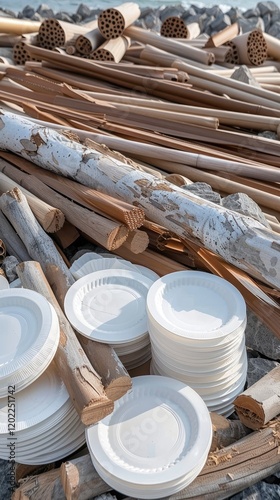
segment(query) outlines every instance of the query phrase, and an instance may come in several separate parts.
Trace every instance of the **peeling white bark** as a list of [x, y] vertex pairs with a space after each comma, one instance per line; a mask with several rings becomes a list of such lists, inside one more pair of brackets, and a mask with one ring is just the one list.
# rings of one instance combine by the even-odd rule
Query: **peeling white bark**
[[222, 256], [225, 260], [244, 270], [249, 274], [275, 287], [280, 288], [280, 236], [254, 220], [197, 197], [166, 181], [159, 180], [154, 176], [68, 139], [56, 131], [36, 124], [12, 113], [1, 111], [0, 118], [0, 148], [11, 151], [44, 168], [74, 179], [83, 184], [143, 208], [150, 219], [164, 226], [183, 238], [194, 238], [207, 248]]

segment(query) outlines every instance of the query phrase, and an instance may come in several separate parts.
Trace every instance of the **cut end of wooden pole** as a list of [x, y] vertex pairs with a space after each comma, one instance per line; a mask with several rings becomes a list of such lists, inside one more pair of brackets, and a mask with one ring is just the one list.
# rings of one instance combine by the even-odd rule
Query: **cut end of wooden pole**
[[108, 399], [107, 395], [106, 397], [102, 398], [98, 397], [98, 402], [93, 402], [88, 406], [83, 409], [80, 415], [81, 420], [83, 424], [87, 426], [92, 425], [98, 422], [113, 412], [114, 408], [114, 402]]
[[99, 30], [104, 38], [109, 39], [114, 39], [122, 35], [125, 29], [138, 19], [141, 13], [138, 3], [127, 2], [115, 8], [110, 8], [106, 9], [99, 15], [98, 20], [98, 26]]
[[261, 404], [260, 404], [250, 396], [242, 394], [236, 398], [234, 402], [235, 410], [241, 422], [247, 427], [251, 429], [256, 430], [260, 429], [265, 423], [265, 416], [263, 408]]

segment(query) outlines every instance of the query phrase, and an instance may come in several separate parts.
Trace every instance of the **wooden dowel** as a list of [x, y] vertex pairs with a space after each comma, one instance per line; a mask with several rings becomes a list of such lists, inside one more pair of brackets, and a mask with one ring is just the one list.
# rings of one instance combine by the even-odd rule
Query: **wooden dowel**
[[206, 41], [205, 46], [207, 48], [218, 47], [222, 45], [236, 37], [239, 33], [239, 26], [237, 22], [235, 22], [228, 26], [222, 30], [210, 36], [208, 40]]
[[113, 411], [113, 404], [106, 396], [100, 377], [91, 365], [80, 345], [71, 326], [64, 315], [50, 286], [42, 271], [40, 263], [30, 261], [17, 265], [18, 274], [24, 287], [32, 289], [40, 293], [46, 297], [53, 306], [58, 316], [60, 327], [60, 339], [58, 348], [54, 358], [56, 366], [82, 422], [86, 425], [90, 425], [98, 421]]
[[38, 32], [39, 28], [40, 28], [41, 22], [37, 21], [33, 21], [25, 19], [21, 19], [5, 17], [0, 16], [0, 31], [2, 34], [19, 35], [30, 33]]
[[107, 40], [97, 48], [89, 54], [90, 59], [104, 61], [112, 61], [116, 63], [120, 62], [127, 50], [130, 45], [130, 39], [125, 36], [119, 36], [119, 37]]
[[234, 402], [235, 410], [237, 413], [241, 422], [251, 429], [257, 430], [261, 428], [280, 413], [280, 370], [278, 366], [265, 375], [236, 398]]
[[256, 29], [233, 38], [232, 42], [234, 43], [237, 48], [240, 64], [254, 65], [257, 66], [262, 64], [267, 58], [267, 46], [266, 41], [263, 34], [261, 30]]
[[101, 34], [98, 28], [98, 24], [97, 20], [96, 20], [89, 31], [86, 33], [78, 36], [75, 41], [75, 48], [78, 53], [83, 55], [87, 55], [98, 48], [104, 41], [104, 37]]
[[[29, 205], [36, 218], [46, 232], [52, 233], [57, 231], [62, 228], [64, 223], [65, 219], [63, 212], [59, 209], [55, 208], [43, 201], [37, 196], [35, 196], [25, 188], [21, 188], [22, 193], [24, 194], [27, 199]], [[0, 192], [1, 194], [12, 189], [16, 187], [20, 189], [20, 185], [6, 175], [2, 173], [5, 169], [5, 168], [9, 167], [8, 163], [1, 159], [0, 164]]]
[[124, 242], [122, 246], [127, 249], [133, 253], [138, 254], [144, 252], [147, 248], [149, 244], [149, 239], [148, 235], [145, 231], [141, 230], [136, 230], [130, 232], [126, 241]]
[[50, 50], [52, 50], [57, 47], [64, 47], [71, 39], [76, 40], [77, 37], [82, 34], [86, 34], [88, 31], [88, 27], [76, 24], [70, 23], [53, 18], [45, 18], [42, 22], [38, 28], [38, 42], [40, 46]]

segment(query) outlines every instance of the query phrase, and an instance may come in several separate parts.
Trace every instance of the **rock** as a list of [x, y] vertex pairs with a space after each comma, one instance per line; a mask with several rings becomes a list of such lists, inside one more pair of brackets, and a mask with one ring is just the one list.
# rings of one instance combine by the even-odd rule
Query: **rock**
[[81, 16], [82, 20], [86, 19], [87, 18], [91, 15], [91, 9], [86, 5], [82, 3], [81, 3], [77, 9], [76, 13], [80, 16]]
[[36, 11], [42, 18], [54, 18], [54, 11], [46, 4], [40, 4]]
[[275, 22], [280, 21], [280, 10], [276, 12], [274, 12], [271, 16], [271, 24], [272, 26]]
[[39, 14], [40, 13], [35, 12], [31, 19], [32, 21], [41, 22], [42, 22], [44, 18]]
[[14, 256], [8, 256], [3, 260], [2, 267], [9, 282], [11, 282], [15, 280], [18, 276], [16, 269], [16, 267], [19, 263], [16, 257]]
[[280, 20], [275, 22], [274, 23], [269, 29], [267, 33], [274, 37], [280, 39]]
[[271, 13], [279, 11], [279, 7], [275, 2], [271, 1], [266, 1], [264, 2], [260, 2], [257, 4], [257, 8], [258, 8], [262, 17], [266, 14], [268, 13], [273, 14]]
[[190, 16], [186, 18], [182, 16], [182, 18], [186, 24], [197, 23], [198, 23], [201, 31], [204, 30], [205, 22], [207, 21], [208, 17], [205, 13], [203, 14], [197, 14], [193, 16]]
[[260, 30], [264, 31], [264, 23], [261, 17], [255, 17], [248, 19], [240, 18], [238, 21], [239, 26], [242, 31], [242, 33], [245, 33], [253, 30], [257, 28], [262, 29]]
[[191, 184], [186, 184], [181, 187], [185, 190], [189, 191], [198, 196], [202, 198], [217, 204], [221, 204], [221, 198], [219, 194], [215, 192], [209, 184], [202, 182], [194, 182]]
[[11, 498], [11, 486], [9, 476], [12, 471], [12, 464], [8, 461], [0, 459], [0, 493], [2, 500]]
[[8, 17], [15, 18], [16, 16], [16, 14], [12, 11], [8, 9], [4, 9], [0, 7], [0, 16], [3, 17]]
[[58, 20], [65, 22], [72, 23], [74, 22], [70, 15], [65, 12], [60, 12], [62, 11], [55, 13], [55, 18]]
[[255, 17], [259, 17], [261, 15], [259, 10], [258, 7], [257, 7], [246, 10], [243, 14], [243, 17], [247, 19], [250, 18]]
[[234, 193], [223, 198], [221, 202], [222, 206], [228, 209], [239, 213], [252, 218], [258, 221], [266, 227], [271, 228], [263, 213], [257, 203], [253, 200], [245, 193]]
[[150, 14], [155, 12], [153, 8], [149, 7], [144, 7], [146, 8], [141, 9], [141, 13], [139, 19], [145, 18], [146, 15]]
[[206, 8], [205, 12], [209, 17], [214, 16], [216, 18], [222, 15], [224, 13], [218, 5], [214, 5], [214, 6], [207, 8]]
[[265, 29], [265, 30], [267, 33], [271, 25], [271, 17], [272, 17], [270, 13], [265, 14], [262, 18], [264, 23]]
[[267, 326], [263, 324], [261, 320], [247, 307], [247, 324], [245, 332], [246, 346], [273, 360], [280, 360], [280, 341]]
[[71, 20], [72, 18], [73, 23], [77, 24], [81, 23], [82, 19], [81, 16], [76, 13], [75, 13], [71, 15]]
[[259, 357], [257, 358], [252, 358], [248, 359], [247, 382], [247, 387], [249, 387], [255, 383], [268, 373], [273, 369], [280, 365], [277, 361], [275, 361]]
[[230, 17], [232, 24], [235, 22], [236, 22], [241, 18], [243, 17], [243, 13], [242, 12], [239, 8], [233, 7], [231, 9], [226, 12], [226, 14]]
[[252, 86], [258, 87], [260, 88], [261, 86], [254, 77], [249, 68], [245, 65], [240, 65], [232, 74], [229, 78], [233, 79], [246, 83]]
[[167, 18], [175, 16], [176, 17], [177, 16], [181, 17], [182, 13], [183, 15], [184, 10], [183, 6], [179, 5], [177, 6], [170, 6], [166, 7], [160, 11], [159, 17], [162, 23], [163, 22], [167, 19]]
[[25, 18], [30, 19], [34, 16], [35, 12], [35, 10], [32, 6], [28, 5], [22, 10], [22, 16]]
[[274, 140], [278, 140], [278, 136], [277, 133], [276, 133], [272, 131], [262, 131], [258, 133], [258, 136], [264, 137], [268, 139]]
[[155, 13], [151, 13], [146, 16], [145, 17], [143, 20], [145, 25], [147, 29], [151, 29], [155, 31], [160, 31], [160, 27], [161, 23], [158, 17]]
[[[270, 484], [264, 481], [261, 481], [235, 495], [230, 497], [230, 500], [279, 500], [280, 496], [280, 486], [276, 484]], [[280, 470], [280, 464], [279, 467]]]
[[231, 25], [231, 21], [230, 17], [226, 14], [222, 14], [222, 15], [217, 17], [211, 24], [210, 26], [213, 31], [214, 32], [218, 32], [222, 30]]

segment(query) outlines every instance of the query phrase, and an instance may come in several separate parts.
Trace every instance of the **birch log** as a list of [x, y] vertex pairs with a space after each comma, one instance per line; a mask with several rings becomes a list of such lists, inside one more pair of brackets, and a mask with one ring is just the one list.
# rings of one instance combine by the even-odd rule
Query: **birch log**
[[15, 114], [2, 111], [0, 117], [0, 148], [11, 151], [42, 167], [72, 178], [83, 184], [141, 207], [145, 210], [147, 217], [184, 239], [195, 241], [221, 256], [227, 261], [242, 269], [249, 274], [273, 287], [280, 288], [280, 267], [278, 263], [280, 255], [280, 236], [249, 217], [243, 216], [227, 209], [197, 197], [170, 183], [122, 162], [107, 156], [73, 141], [52, 129], [37, 125]]
[[241, 422], [248, 427], [255, 430], [259, 429], [275, 417], [280, 414], [280, 368], [276, 367], [259, 380], [236, 398], [234, 402], [235, 408]]
[[0, 237], [4, 242], [9, 255], [15, 256], [19, 262], [25, 261], [26, 260], [30, 260], [30, 257], [26, 248], [24, 244], [18, 235], [13, 227], [4, 215], [0, 209]]

